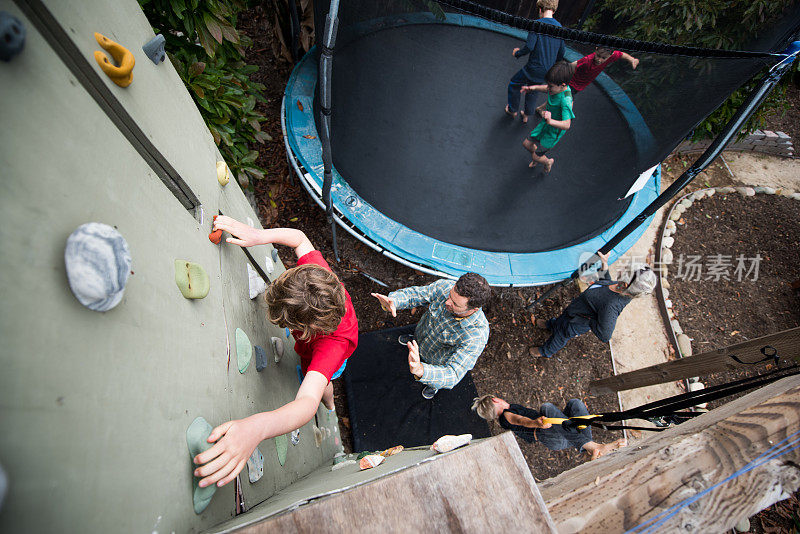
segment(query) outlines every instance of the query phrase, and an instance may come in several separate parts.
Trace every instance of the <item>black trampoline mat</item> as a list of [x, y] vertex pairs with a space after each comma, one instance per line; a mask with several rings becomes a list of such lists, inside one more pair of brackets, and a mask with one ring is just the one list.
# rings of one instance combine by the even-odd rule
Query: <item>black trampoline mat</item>
[[391, 28], [372, 33], [337, 48], [334, 57], [332, 84], [332, 150], [335, 167], [361, 197], [387, 216], [416, 231], [446, 242], [488, 251], [533, 252], [556, 249], [585, 241], [609, 227], [623, 214], [631, 199], [620, 200], [636, 177], [634, 144], [629, 128], [608, 96], [593, 84], [576, 97], [572, 127], [547, 155], [556, 159], [551, 173], [529, 168], [530, 154], [520, 145], [538, 120], [532, 117], [527, 125], [504, 114], [508, 81], [526, 62], [512, 58], [511, 50], [521, 42], [493, 31], [442, 24], [423, 24]]
[[413, 332], [412, 326], [359, 334], [358, 348], [348, 362], [344, 375], [354, 447], [354, 451], [377, 451], [397, 445], [408, 447], [429, 445], [444, 434], [458, 435], [469, 433], [475, 438], [490, 437], [488, 424], [470, 409], [477, 392], [469, 372], [453, 390], [440, 390], [432, 400], [426, 400], [421, 395], [423, 385], [414, 380], [409, 371], [407, 361], [408, 350], [396, 341], [399, 334]]

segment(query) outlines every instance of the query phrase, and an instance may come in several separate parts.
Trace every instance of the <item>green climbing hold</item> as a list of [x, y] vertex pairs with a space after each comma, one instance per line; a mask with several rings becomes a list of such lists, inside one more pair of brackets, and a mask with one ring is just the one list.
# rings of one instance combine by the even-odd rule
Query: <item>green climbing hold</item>
[[243, 374], [247, 369], [252, 356], [252, 346], [250, 340], [243, 330], [236, 328], [236, 340], [237, 362], [239, 372]]
[[288, 441], [287, 436], [284, 434], [275, 437], [276, 448], [278, 460], [282, 467], [285, 463], [288, 450]]
[[198, 264], [184, 260], [175, 260], [175, 281], [183, 296], [188, 299], [201, 299], [207, 296], [210, 286], [210, 281], [208, 276], [204, 269]]
[[[213, 429], [209, 423], [202, 417], [197, 417], [188, 428], [186, 432], [187, 445], [189, 450], [192, 474], [197, 466], [193, 462], [194, 457], [212, 446], [207, 440]], [[193, 497], [193, 503], [195, 514], [201, 514], [209, 504], [218, 487], [214, 484], [201, 489], [198, 484], [200, 478], [192, 475]]]

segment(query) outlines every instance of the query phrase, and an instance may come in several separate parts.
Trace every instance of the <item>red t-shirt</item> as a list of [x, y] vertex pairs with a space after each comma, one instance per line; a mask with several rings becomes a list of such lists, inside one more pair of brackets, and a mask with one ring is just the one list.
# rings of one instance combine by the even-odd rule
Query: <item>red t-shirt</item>
[[569, 84], [573, 90], [580, 91], [586, 88], [607, 66], [621, 58], [622, 52], [615, 50], [612, 54], [606, 61], [598, 65], [594, 63], [595, 53], [590, 54], [577, 61], [575, 72]]
[[[332, 333], [315, 336], [307, 340], [300, 340], [302, 332], [298, 331], [291, 331], [295, 341], [295, 350], [301, 358], [301, 368], [304, 374], [310, 371], [316, 371], [322, 374], [330, 381], [331, 377], [352, 354], [356, 348], [358, 340], [358, 327], [357, 320], [350, 296], [345, 289], [346, 305], [346, 312], [337, 329]], [[329, 265], [318, 250], [313, 250], [298, 259], [297, 265], [310, 264], [315, 264], [331, 271]]]

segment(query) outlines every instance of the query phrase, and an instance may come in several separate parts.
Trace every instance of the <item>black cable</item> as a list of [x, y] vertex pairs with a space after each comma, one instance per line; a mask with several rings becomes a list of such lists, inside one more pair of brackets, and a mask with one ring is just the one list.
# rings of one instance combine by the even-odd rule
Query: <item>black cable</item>
[[783, 54], [761, 52], [707, 49], [696, 47], [662, 44], [618, 37], [562, 27], [530, 19], [514, 16], [508, 13], [481, 5], [469, 0], [439, 0], [439, 3], [479, 17], [527, 31], [533, 31], [539, 34], [577, 42], [610, 48], [640, 52], [693, 57], [739, 59], [750, 58], [759, 58], [774, 59], [783, 57]]

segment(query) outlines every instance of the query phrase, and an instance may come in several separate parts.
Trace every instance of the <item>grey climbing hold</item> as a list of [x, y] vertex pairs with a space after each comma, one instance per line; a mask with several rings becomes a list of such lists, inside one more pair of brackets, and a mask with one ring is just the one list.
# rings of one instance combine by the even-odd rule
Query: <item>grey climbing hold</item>
[[271, 251], [272, 260], [276, 263], [279, 262], [279, 258], [277, 250], [274, 247]]
[[9, 13], [5, 11], [0, 11], [0, 60], [8, 62], [21, 52], [24, 48], [26, 32], [24, 25], [20, 20]]
[[267, 274], [272, 274], [274, 271], [275, 266], [273, 261], [271, 257], [266, 255], [265, 259], [265, 263]]
[[277, 364], [282, 359], [284, 352], [284, 346], [283, 342], [280, 338], [276, 337], [271, 337], [270, 339], [272, 347], [272, 351], [274, 356], [274, 360]]
[[159, 34], [145, 44], [142, 48], [146, 56], [157, 65], [165, 60], [165, 39], [163, 35]]
[[266, 352], [264, 348], [258, 345], [254, 346], [256, 358], [256, 368], [257, 372], [261, 371], [267, 367], [267, 361]]
[[248, 474], [250, 483], [254, 483], [262, 478], [264, 470], [264, 464], [263, 455], [257, 447], [256, 448], [248, 459], [247, 462]]
[[71, 290], [79, 302], [93, 311], [103, 312], [112, 309], [121, 301], [131, 269], [131, 257], [127, 243], [121, 234], [111, 226], [101, 223], [92, 222], [81, 225], [68, 237], [64, 254], [67, 276]]
[[299, 444], [300, 440], [300, 429], [295, 429], [291, 434], [290, 440], [292, 445], [295, 446]]
[[[206, 440], [214, 428], [202, 417], [197, 417], [190, 425], [187, 429], [186, 434], [187, 444], [191, 459], [208, 449], [213, 445]], [[195, 513], [199, 514], [203, 512], [210, 502], [217, 489], [216, 484], [212, 484], [204, 488], [199, 487], [198, 483], [200, 479], [198, 477], [192, 476], [192, 484], [194, 489], [193, 494], [193, 504]], [[193, 472], [196, 467], [192, 460], [191, 467]]]

